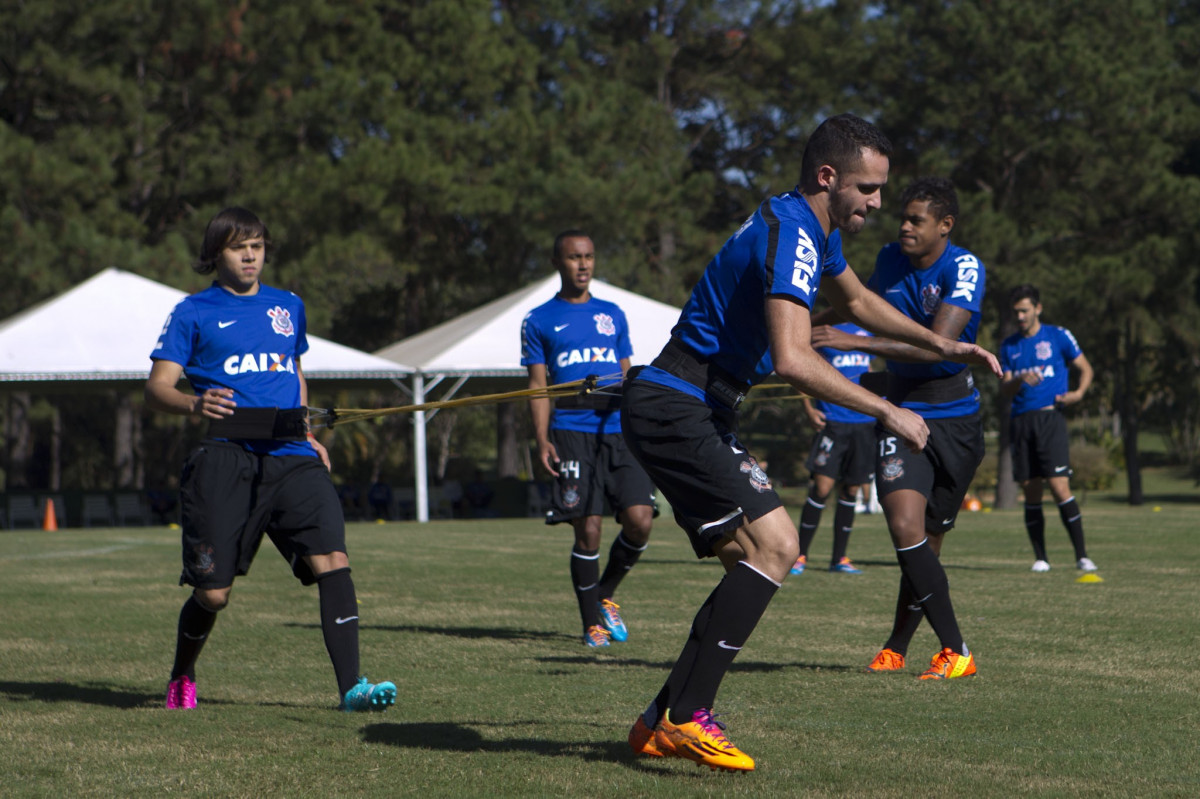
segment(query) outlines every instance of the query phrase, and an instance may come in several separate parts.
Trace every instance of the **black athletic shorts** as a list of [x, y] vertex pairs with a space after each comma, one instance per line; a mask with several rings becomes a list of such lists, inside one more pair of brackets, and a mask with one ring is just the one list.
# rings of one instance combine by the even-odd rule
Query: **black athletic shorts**
[[963, 500], [984, 454], [983, 430], [979, 414], [963, 417], [925, 420], [930, 432], [926, 447], [921, 453], [914, 453], [907, 449], [899, 438], [879, 427], [877, 434], [876, 486], [880, 498], [896, 490], [908, 489], [917, 491], [926, 497], [926, 532], [941, 534], [953, 528]]
[[810, 453], [805, 466], [812, 474], [827, 476], [847, 486], [856, 486], [869, 483], [873, 477], [875, 465], [876, 426], [874, 422], [858, 423], [827, 422], [824, 428], [815, 433]]
[[1010, 443], [1014, 481], [1021, 483], [1032, 478], [1069, 477], [1072, 473], [1069, 464], [1069, 439], [1066, 418], [1060, 411], [1051, 408], [1024, 413], [1013, 418], [1010, 425]]
[[551, 506], [547, 513], [546, 524], [555, 524], [589, 516], [604, 515], [606, 498], [617, 519], [624, 509], [637, 505], [647, 505], [653, 508], [653, 515], [658, 516], [653, 483], [629, 451], [621, 434], [595, 434], [569, 430], [550, 430], [550, 437], [559, 458], [559, 474], [554, 484]]
[[246, 574], [259, 546], [263, 533], [267, 533], [303, 584], [316, 582], [302, 556], [346, 551], [344, 523], [341, 506], [327, 470], [319, 458], [298, 455], [276, 456], [253, 454], [236, 443], [206, 440], [188, 456], [182, 469], [181, 486], [183, 572], [179, 582], [199, 588], [223, 588], [231, 585], [235, 576]]
[[677, 523], [687, 532], [698, 558], [714, 556], [712, 545], [732, 533], [745, 522], [752, 522], [783, 505], [764, 471], [736, 438], [736, 416], [732, 410], [718, 410], [685, 393], [641, 379], [626, 383], [622, 404], [622, 427], [627, 445], [672, 507]]

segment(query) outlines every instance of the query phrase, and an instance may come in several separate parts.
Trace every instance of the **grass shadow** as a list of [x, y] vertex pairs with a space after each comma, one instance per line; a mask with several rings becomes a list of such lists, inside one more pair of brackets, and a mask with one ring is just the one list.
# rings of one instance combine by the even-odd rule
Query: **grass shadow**
[[76, 684], [65, 682], [24, 682], [0, 681], [0, 695], [11, 701], [63, 702], [86, 704], [128, 709], [161, 704], [165, 695], [165, 684], [164, 693], [153, 694], [127, 690], [103, 683]]
[[[536, 658], [537, 662], [546, 664], [575, 665], [591, 667], [601, 666], [636, 667], [662, 671], [669, 671], [675, 663], [664, 661], [653, 661], [637, 658], [609, 657], [607, 652], [598, 656], [581, 655], [571, 656], [548, 656]], [[837, 664], [805, 663], [775, 663], [738, 660], [729, 667], [729, 672], [762, 673], [770, 673], [793, 669], [812, 671], [847, 672], [858, 671], [854, 667]]]
[[[448, 636], [467, 639], [487, 639], [509, 641], [578, 641], [579, 637], [558, 631], [552, 631], [494, 627], [464, 627], [421, 625], [382, 625], [362, 624], [359, 629], [366, 630], [392, 632], [406, 632]], [[288, 622], [282, 626], [309, 629], [320, 629], [320, 624], [297, 622]]]

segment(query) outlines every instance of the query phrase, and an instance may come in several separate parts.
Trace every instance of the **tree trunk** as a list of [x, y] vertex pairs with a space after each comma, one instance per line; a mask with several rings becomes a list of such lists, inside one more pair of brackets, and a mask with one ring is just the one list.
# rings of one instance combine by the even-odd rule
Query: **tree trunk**
[[497, 478], [518, 477], [521, 470], [521, 461], [518, 443], [518, 420], [517, 415], [518, 403], [499, 403], [497, 407]]
[[18, 391], [11, 394], [9, 399], [6, 438], [8, 456], [6, 460], [6, 490], [21, 489], [28, 488], [28, 468], [33, 439], [29, 416], [31, 399], [28, 392]]
[[61, 413], [57, 405], [52, 406], [50, 437], [50, 466], [48, 478], [48, 489], [56, 492], [62, 490], [62, 420]]
[[1125, 329], [1126, 348], [1123, 363], [1123, 383], [1120, 404], [1121, 427], [1129, 492], [1129, 505], [1139, 506], [1144, 503], [1138, 446], [1139, 415], [1137, 367], [1140, 355], [1140, 342], [1132, 319], [1127, 317]]
[[130, 488], [135, 486], [136, 472], [135, 446], [138, 438], [138, 415], [135, 410], [132, 396], [128, 392], [117, 392], [116, 401], [113, 461], [113, 488]]
[[1017, 506], [1017, 485], [1012, 476], [1012, 457], [1010, 443], [1011, 419], [1010, 415], [1012, 402], [1011, 398], [1001, 395], [999, 399], [999, 432], [997, 462], [997, 481], [994, 508], [1007, 510]]

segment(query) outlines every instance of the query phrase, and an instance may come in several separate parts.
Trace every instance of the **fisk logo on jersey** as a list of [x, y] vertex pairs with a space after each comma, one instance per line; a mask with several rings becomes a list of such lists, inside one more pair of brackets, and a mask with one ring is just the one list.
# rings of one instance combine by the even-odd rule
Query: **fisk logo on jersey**
[[272, 318], [272, 327], [276, 333], [286, 336], [290, 336], [294, 335], [294, 327], [290, 317], [290, 312], [277, 305], [272, 309], [268, 309], [267, 314]]
[[803, 228], [798, 228], [798, 240], [795, 252], [792, 281], [793, 285], [803, 290], [808, 296], [814, 292], [812, 281], [816, 273], [817, 265], [817, 255], [816, 248], [808, 234]]
[[224, 361], [224, 370], [226, 374], [233, 375], [254, 372], [281, 372], [295, 374], [293, 358], [284, 353], [246, 353], [242, 355], [232, 355]]
[[976, 257], [968, 253], [955, 259], [958, 266], [956, 285], [950, 299], [962, 299], [968, 302], [973, 302], [974, 294], [977, 287], [979, 274], [979, 265]]
[[610, 315], [603, 313], [597, 313], [592, 317], [596, 323], [597, 332], [603, 335], [612, 336], [616, 334], [616, 329], [613, 319]]
[[599, 362], [618, 363], [615, 349], [606, 347], [591, 347], [589, 348], [566, 350], [556, 355], [556, 365], [561, 368], [574, 364], [583, 363]]

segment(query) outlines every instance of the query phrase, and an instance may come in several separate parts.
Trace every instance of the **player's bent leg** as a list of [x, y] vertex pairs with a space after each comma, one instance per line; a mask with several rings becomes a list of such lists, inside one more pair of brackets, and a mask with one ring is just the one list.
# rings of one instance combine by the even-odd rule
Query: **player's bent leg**
[[739, 528], [735, 533], [733, 541], [745, 554], [740, 559], [773, 581], [783, 582], [799, 555], [799, 544], [787, 510], [783, 507], [778, 507], [762, 517]]

